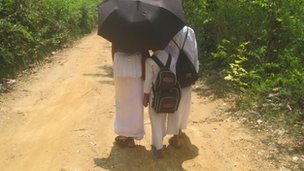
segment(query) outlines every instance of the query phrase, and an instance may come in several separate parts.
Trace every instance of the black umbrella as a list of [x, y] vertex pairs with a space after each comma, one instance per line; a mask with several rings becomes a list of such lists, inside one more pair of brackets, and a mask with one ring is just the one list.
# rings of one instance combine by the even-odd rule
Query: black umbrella
[[152, 49], [150, 50], [164, 49], [174, 35], [184, 26], [184, 15], [181, 0], [105, 0], [99, 7], [99, 13], [98, 34], [111, 42], [124, 51], [131, 52]]

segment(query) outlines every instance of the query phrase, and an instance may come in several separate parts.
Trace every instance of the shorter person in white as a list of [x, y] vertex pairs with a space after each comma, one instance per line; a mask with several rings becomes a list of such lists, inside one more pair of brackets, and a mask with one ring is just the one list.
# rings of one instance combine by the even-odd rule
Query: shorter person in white
[[[147, 58], [145, 63], [146, 77], [144, 84], [144, 99], [143, 104], [146, 108], [147, 107], [149, 103], [149, 114], [151, 123], [152, 137], [152, 147], [155, 148], [156, 153], [156, 157], [161, 158], [163, 157], [163, 138], [165, 137], [167, 129], [166, 130], [167, 113], [156, 113], [155, 111], [152, 107], [153, 94], [152, 87], [156, 80], [158, 73], [160, 70], [159, 66], [156, 63], [152, 58]], [[165, 65], [168, 59], [168, 54], [165, 50], [154, 51], [154, 56], [155, 56]], [[173, 71], [172, 65], [173, 66], [174, 66], [173, 61], [171, 61], [170, 70]]]

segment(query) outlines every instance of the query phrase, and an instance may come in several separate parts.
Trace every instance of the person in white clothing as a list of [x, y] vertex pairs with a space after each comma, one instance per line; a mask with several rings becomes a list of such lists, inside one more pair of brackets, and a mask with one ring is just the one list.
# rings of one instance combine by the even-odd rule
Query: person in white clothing
[[114, 76], [115, 94], [115, 105], [116, 107], [114, 125], [114, 132], [119, 135], [115, 139], [115, 141], [118, 145], [123, 146], [134, 147], [135, 145], [134, 139], [142, 139], [145, 133], [144, 126], [144, 112], [142, 103], [143, 99], [143, 67], [143, 63], [149, 52], [143, 52], [129, 53], [123, 52], [118, 48], [112, 45], [113, 71]]
[[[175, 113], [168, 116], [167, 129], [167, 134], [172, 134], [173, 136], [169, 140], [169, 144], [176, 148], [180, 148], [181, 144], [180, 140], [181, 130], [187, 128], [187, 124], [190, 112], [192, 86], [188, 86], [190, 87], [181, 88], [181, 97], [180, 104], [178, 109]], [[177, 60], [179, 53], [179, 49], [184, 45], [183, 49], [184, 51], [192, 62], [195, 68], [198, 73], [199, 67], [198, 52], [197, 47], [197, 43], [195, 33], [193, 29], [188, 26], [186, 26], [177, 33], [169, 43], [166, 49], [172, 56], [175, 61]], [[185, 40], [185, 45], [184, 43]]]
[[[153, 94], [152, 87], [156, 80], [160, 68], [152, 58], [147, 58], [145, 64], [145, 70], [146, 76], [144, 84], [144, 99], [143, 104], [146, 108], [147, 107], [149, 103], [149, 114], [151, 123], [152, 137], [152, 147], [155, 148], [156, 152], [156, 157], [158, 158], [162, 158], [164, 154], [163, 149], [163, 138], [165, 137], [166, 133], [166, 126], [167, 114], [165, 113], [156, 113], [154, 109], [153, 109], [151, 105], [153, 97]], [[154, 52], [154, 55], [165, 65], [167, 61], [168, 57], [168, 53], [163, 50], [159, 50]], [[170, 70], [173, 71], [173, 69], [171, 66], [174, 66], [173, 62], [171, 61]]]

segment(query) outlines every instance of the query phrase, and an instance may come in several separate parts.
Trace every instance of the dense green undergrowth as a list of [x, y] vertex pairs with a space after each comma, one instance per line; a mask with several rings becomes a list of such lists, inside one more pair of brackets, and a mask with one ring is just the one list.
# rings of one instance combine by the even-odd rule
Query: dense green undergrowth
[[207, 84], [216, 89], [220, 94], [235, 93], [241, 97], [238, 103], [238, 110], [247, 111], [254, 111], [256, 117], [275, 123], [296, 129], [297, 135], [304, 136], [304, 130], [304, 42], [304, 0], [298, 0], [285, 1], [281, 0], [232, 0], [228, 1], [222, 0], [188, 0], [183, 1], [188, 24], [194, 28], [196, 32], [199, 46], [199, 52], [202, 76]]
[[60, 48], [83, 35], [90, 32], [96, 28], [96, 21], [97, 19], [96, 6], [101, 0], [2, 0], [0, 3], [0, 83], [6, 78], [14, 77], [17, 74], [22, 70], [28, 68], [30, 64], [37, 62], [52, 52]]

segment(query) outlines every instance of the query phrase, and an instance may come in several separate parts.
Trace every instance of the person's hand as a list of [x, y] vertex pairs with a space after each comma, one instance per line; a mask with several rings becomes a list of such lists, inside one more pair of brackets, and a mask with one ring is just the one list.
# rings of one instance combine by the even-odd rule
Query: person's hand
[[144, 94], [143, 104], [145, 108], [146, 107], [147, 107], [149, 103], [149, 94]]

